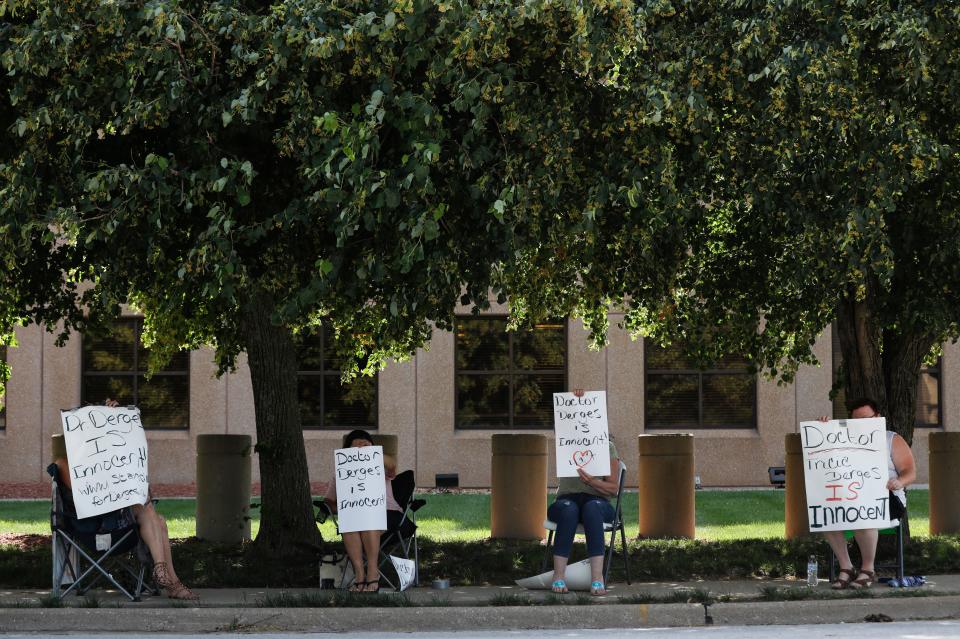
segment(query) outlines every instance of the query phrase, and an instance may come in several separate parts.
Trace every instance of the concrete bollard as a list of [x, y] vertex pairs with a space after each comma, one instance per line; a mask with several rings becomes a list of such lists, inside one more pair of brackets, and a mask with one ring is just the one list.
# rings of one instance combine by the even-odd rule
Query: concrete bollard
[[52, 456], [50, 462], [54, 461], [60, 458], [66, 458], [67, 456], [64, 437], [62, 433], [58, 433], [51, 436], [51, 452]]
[[960, 486], [960, 432], [934, 432], [929, 434], [929, 479], [930, 535], [960, 533], [960, 492], [957, 487]]
[[542, 539], [545, 535], [544, 523], [547, 507], [547, 437], [537, 434], [493, 434], [492, 440], [491, 493], [491, 537], [496, 538], [523, 539]]
[[639, 493], [639, 537], [644, 538], [695, 538], [694, 437], [688, 434], [665, 434], [661, 435], [639, 435], [638, 483]]
[[787, 539], [791, 539], [803, 537], [810, 535], [807, 511], [807, 504], [804, 473], [804, 467], [801, 437], [799, 433], [785, 434], [785, 535]]
[[384, 454], [393, 457], [394, 460], [397, 460], [398, 450], [398, 436], [394, 434], [381, 434], [372, 434], [374, 445], [382, 446]]
[[252, 442], [250, 435], [197, 435], [196, 480], [197, 495], [196, 506], [196, 532], [198, 539], [226, 543], [238, 543], [251, 538], [249, 511], [251, 495], [251, 464]]

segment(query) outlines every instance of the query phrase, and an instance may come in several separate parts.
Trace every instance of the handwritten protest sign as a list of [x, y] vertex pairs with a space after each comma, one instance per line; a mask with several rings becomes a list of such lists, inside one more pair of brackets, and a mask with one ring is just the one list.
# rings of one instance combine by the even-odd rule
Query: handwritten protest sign
[[572, 393], [553, 393], [557, 473], [557, 477], [577, 477], [580, 467], [593, 476], [610, 476], [609, 438], [605, 391], [589, 391], [579, 397]]
[[412, 584], [416, 576], [416, 566], [414, 561], [408, 559], [389, 555], [390, 559], [395, 569], [399, 579], [399, 591], [404, 591]]
[[138, 408], [134, 407], [88, 406], [60, 412], [72, 486], [72, 491], [78, 517], [83, 518], [105, 513], [136, 504], [144, 504], [148, 499], [148, 484], [147, 443]]
[[800, 428], [809, 524], [811, 532], [889, 527], [887, 472], [888, 457], [884, 418], [800, 422]]
[[364, 446], [366, 447], [338, 449], [334, 451], [334, 462], [337, 500], [338, 526], [341, 533], [369, 530], [386, 530], [386, 492], [383, 450], [381, 446]]

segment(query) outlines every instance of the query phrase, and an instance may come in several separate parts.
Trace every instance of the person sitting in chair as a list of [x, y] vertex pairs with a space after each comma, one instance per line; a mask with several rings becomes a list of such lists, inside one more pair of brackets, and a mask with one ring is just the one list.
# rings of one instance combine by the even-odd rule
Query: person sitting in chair
[[[875, 580], [874, 564], [878, 539], [878, 529], [860, 529], [853, 532], [861, 557], [861, 565], [859, 571], [855, 571], [849, 554], [844, 531], [829, 531], [823, 533], [838, 560], [840, 570], [837, 578], [830, 586], [834, 589], [858, 589], [871, 587]], [[905, 487], [916, 481], [916, 470], [914, 458], [910, 447], [900, 435], [888, 429], [886, 434], [888, 454], [888, 479], [886, 487], [890, 492], [890, 519], [897, 519], [905, 513], [906, 498]], [[851, 419], [857, 419], [881, 417], [877, 403], [871, 398], [859, 398], [848, 403]], [[821, 416], [820, 421], [830, 421], [826, 416]]]
[[[378, 560], [382, 530], [371, 530], [341, 533], [347, 555], [352, 565], [355, 577], [349, 588], [350, 592], [379, 592], [380, 577]], [[386, 494], [387, 524], [389, 528], [394, 528], [400, 524], [404, 512], [394, 497], [391, 482], [396, 473], [396, 462], [390, 455], [384, 455]], [[344, 448], [374, 446], [372, 436], [367, 432], [359, 429], [349, 432], [344, 441]], [[324, 498], [324, 502], [333, 514], [337, 511], [336, 483], [335, 478], [328, 484]], [[367, 559], [364, 567], [364, 555]]]
[[616, 512], [608, 499], [617, 494], [619, 486], [619, 455], [611, 440], [609, 446], [611, 475], [603, 477], [592, 476], [580, 468], [577, 477], [559, 477], [557, 497], [548, 510], [548, 519], [556, 524], [553, 558], [554, 567], [552, 589], [556, 593], [568, 593], [565, 576], [575, 534], [579, 524], [583, 525], [592, 576], [591, 595], [605, 595], [606, 590], [603, 578], [604, 546], [604, 524], [613, 522]]
[[[199, 596], [181, 582], [174, 570], [171, 549], [166, 521], [155, 509], [151, 499], [142, 505], [134, 505], [130, 507], [134, 518], [137, 524], [140, 537], [146, 545], [153, 561], [153, 577], [157, 585], [166, 590], [169, 598], [184, 600], [198, 600]], [[68, 461], [64, 456], [54, 460], [63, 484], [67, 489], [72, 489], [72, 484]], [[112, 407], [119, 406], [116, 401], [107, 398], [105, 405]]]

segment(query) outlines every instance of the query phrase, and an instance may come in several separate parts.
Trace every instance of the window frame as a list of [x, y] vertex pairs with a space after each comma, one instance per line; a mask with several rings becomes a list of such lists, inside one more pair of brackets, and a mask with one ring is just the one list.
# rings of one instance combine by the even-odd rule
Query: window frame
[[[135, 340], [133, 351], [133, 368], [129, 371], [88, 371], [88, 355], [82, 341], [81, 346], [81, 398], [86, 397], [87, 383], [87, 377], [109, 377], [132, 376], [133, 380], [132, 384], [134, 405], [139, 406], [139, 377], [145, 374], [146, 369], [140, 369], [140, 348], [146, 349], [142, 344], [141, 338], [143, 326], [143, 316], [124, 316], [111, 321], [114, 325], [119, 322], [134, 322]], [[190, 370], [191, 358], [193, 351], [186, 351], [187, 359], [185, 371], [156, 371], [152, 377], [185, 377], [187, 385], [187, 400], [186, 422], [184, 426], [176, 427], [152, 427], [144, 422], [144, 430], [159, 432], [189, 432], [191, 427], [190, 391], [192, 386], [192, 380]], [[81, 340], [88, 339], [86, 334], [82, 333]]]
[[[298, 352], [297, 371], [298, 399], [298, 411], [300, 411], [301, 431], [322, 431], [326, 432], [349, 431], [359, 428], [370, 431], [379, 431], [380, 422], [379, 401], [380, 392], [379, 383], [379, 371], [373, 376], [372, 381], [374, 387], [373, 402], [373, 426], [339, 426], [326, 426], [326, 398], [325, 377], [332, 376], [340, 377], [341, 369], [331, 369], [327, 367], [328, 359], [325, 352], [326, 348], [327, 333], [329, 329], [326, 325], [320, 325], [320, 338], [319, 353], [322, 367], [318, 369], [301, 369], [301, 363], [300, 352]], [[320, 392], [321, 420], [319, 426], [309, 425], [305, 422], [299, 399], [299, 386], [301, 376], [320, 378]]]
[[[514, 343], [517, 332], [504, 329], [503, 334], [508, 338], [507, 351], [511, 368], [506, 370], [499, 369], [491, 370], [460, 369], [458, 365], [459, 351], [457, 336], [458, 324], [461, 319], [508, 322], [509, 316], [505, 314], [476, 315], [468, 314], [457, 314], [454, 318], [453, 333], [454, 340], [453, 356], [454, 431], [490, 431], [499, 430], [522, 431], [546, 431], [553, 430], [553, 425], [545, 426], [516, 426], [515, 421], [514, 392], [516, 376], [528, 377], [561, 373], [563, 378], [562, 388], [569, 388], [569, 321], [565, 318], [555, 320], [562, 324], [563, 350], [562, 357], [563, 361], [561, 369], [534, 369], [517, 372], [514, 366]], [[461, 426], [460, 417], [461, 409], [458, 394], [458, 375], [464, 375], [480, 377], [499, 375], [505, 376], [509, 379], [508, 394], [508, 425], [485, 425]]]
[[[650, 340], [644, 339], [643, 355], [644, 359], [644, 388], [643, 407], [644, 431], [685, 431], [690, 430], [703, 431], [736, 430], [741, 431], [758, 430], [758, 420], [759, 386], [756, 374], [750, 375], [746, 370], [720, 369], [679, 368], [675, 369], [652, 369], [648, 367], [649, 359], [647, 349], [651, 346], [661, 348]], [[648, 401], [650, 397], [649, 375], [697, 375], [697, 425], [683, 424], [664, 426], [657, 425], [651, 426], [649, 418]], [[752, 395], [750, 424], [744, 425], [729, 424], [709, 425], [704, 425], [704, 375], [719, 376], [726, 376], [735, 375], [752, 377], [753, 390]]]

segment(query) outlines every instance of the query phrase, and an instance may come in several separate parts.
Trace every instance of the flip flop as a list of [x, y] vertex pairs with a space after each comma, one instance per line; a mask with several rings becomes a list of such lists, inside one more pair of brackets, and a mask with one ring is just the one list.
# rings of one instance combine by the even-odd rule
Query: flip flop
[[590, 589], [591, 595], [595, 596], [599, 596], [606, 595], [607, 593], [604, 583], [601, 581], [592, 581]]
[[559, 594], [565, 594], [569, 592], [565, 582], [565, 580], [559, 579], [553, 582], [551, 587], [553, 592]]

